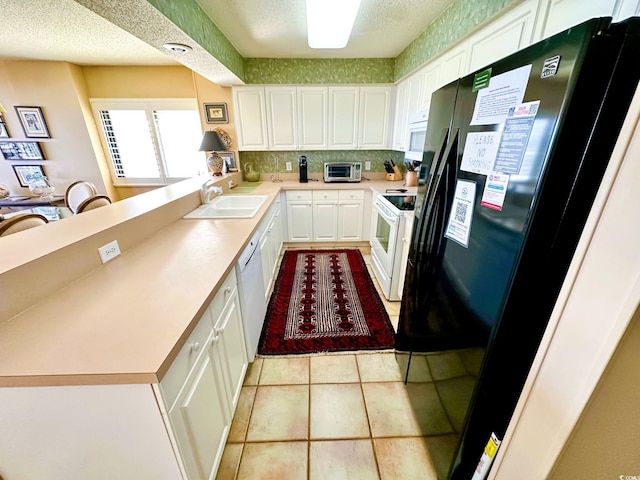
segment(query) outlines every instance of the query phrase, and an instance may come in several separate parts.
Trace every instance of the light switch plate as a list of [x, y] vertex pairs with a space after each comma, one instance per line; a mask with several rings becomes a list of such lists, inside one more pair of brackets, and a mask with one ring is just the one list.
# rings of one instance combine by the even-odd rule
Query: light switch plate
[[286, 162], [286, 170], [288, 171], [292, 171], [292, 162]]
[[370, 161], [366, 161], [365, 164], [365, 170], [368, 171], [371, 169], [371, 163]]

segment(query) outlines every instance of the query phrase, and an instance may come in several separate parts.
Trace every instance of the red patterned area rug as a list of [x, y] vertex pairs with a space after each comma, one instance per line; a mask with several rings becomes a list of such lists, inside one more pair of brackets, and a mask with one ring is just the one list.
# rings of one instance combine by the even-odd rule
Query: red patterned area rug
[[356, 249], [350, 250], [291, 250], [285, 252], [267, 312], [258, 350], [259, 355], [303, 354], [345, 351], [392, 349], [395, 344], [395, 334], [387, 313], [371, 279], [360, 251]]

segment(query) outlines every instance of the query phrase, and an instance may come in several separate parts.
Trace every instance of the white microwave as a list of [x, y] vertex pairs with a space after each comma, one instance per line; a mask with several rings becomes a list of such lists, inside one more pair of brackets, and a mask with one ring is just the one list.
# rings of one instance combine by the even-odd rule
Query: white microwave
[[409, 120], [405, 155], [405, 159], [421, 161], [422, 160], [425, 143], [428, 116], [428, 112], [421, 112], [409, 118]]

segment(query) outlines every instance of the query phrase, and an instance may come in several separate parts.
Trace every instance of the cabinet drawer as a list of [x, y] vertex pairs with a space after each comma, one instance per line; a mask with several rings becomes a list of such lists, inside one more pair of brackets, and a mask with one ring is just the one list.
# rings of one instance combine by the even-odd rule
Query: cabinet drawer
[[160, 383], [167, 408], [171, 408], [176, 399], [178, 394], [189, 374], [204, 348], [208, 337], [213, 330], [214, 322], [222, 311], [226, 302], [230, 297], [236, 285], [236, 276], [235, 269], [232, 269], [225, 279], [220, 289], [188, 338]]
[[177, 397], [179, 392], [193, 367], [203, 350], [205, 350], [207, 340], [213, 329], [213, 322], [207, 309], [178, 354], [167, 372], [160, 382], [160, 384], [168, 410], [172, 407]]
[[364, 199], [364, 190], [340, 190], [339, 193], [339, 199], [342, 200], [347, 200]]
[[313, 196], [313, 201], [321, 201], [338, 200], [339, 196], [339, 192], [336, 190], [315, 190], [312, 192]]
[[291, 190], [293, 191], [286, 191], [286, 197], [287, 201], [291, 201], [302, 200], [311, 201], [312, 199], [312, 192], [309, 190], [305, 190], [297, 191]]
[[215, 322], [222, 311], [226, 303], [237, 285], [236, 272], [234, 267], [227, 276], [217, 293], [209, 305], [208, 310], [211, 316], [212, 322]]

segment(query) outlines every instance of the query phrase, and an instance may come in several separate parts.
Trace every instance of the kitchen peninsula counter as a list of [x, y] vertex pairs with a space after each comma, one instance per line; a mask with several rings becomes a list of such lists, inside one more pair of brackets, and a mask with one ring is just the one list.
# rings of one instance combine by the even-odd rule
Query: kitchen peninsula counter
[[[16, 386], [134, 384], [151, 384], [159, 382], [229, 272], [233, 269], [238, 258], [268, 209], [281, 190], [334, 189], [371, 189], [375, 195], [391, 188], [402, 188], [402, 182], [372, 181], [353, 184], [285, 181], [278, 183], [263, 181], [251, 194], [268, 194], [268, 200], [253, 219], [184, 219], [180, 217], [199, 205], [199, 192], [192, 178], [186, 187], [170, 190], [172, 195], [167, 194], [167, 203], [178, 202], [172, 207], [177, 218], [137, 243], [128, 245], [125, 239], [120, 243], [122, 254], [103, 265], [98, 262], [90, 271], [61, 286], [16, 314], [0, 317], [0, 387]], [[56, 269], [67, 269], [67, 262], [83, 262], [82, 255], [97, 257], [96, 246], [64, 245], [65, 228], [77, 234], [102, 219], [110, 219], [116, 211], [122, 218], [98, 236], [98, 246], [117, 239], [130, 229], [146, 228], [164, 214], [159, 206], [141, 214], [136, 209], [136, 201], [134, 197], [84, 215], [40, 227], [49, 229], [51, 238], [60, 244]], [[17, 265], [0, 273], [0, 287], [20, 280], [22, 290], [14, 285], [11, 294], [29, 296], [29, 284], [52, 281], [56, 274], [45, 255], [23, 265]], [[0, 250], [7, 246], [26, 248], [33, 242], [43, 241], [42, 230], [33, 229], [0, 239]], [[44, 264], [40, 276], [34, 275], [40, 263]], [[136, 212], [128, 218], [126, 212]]]

